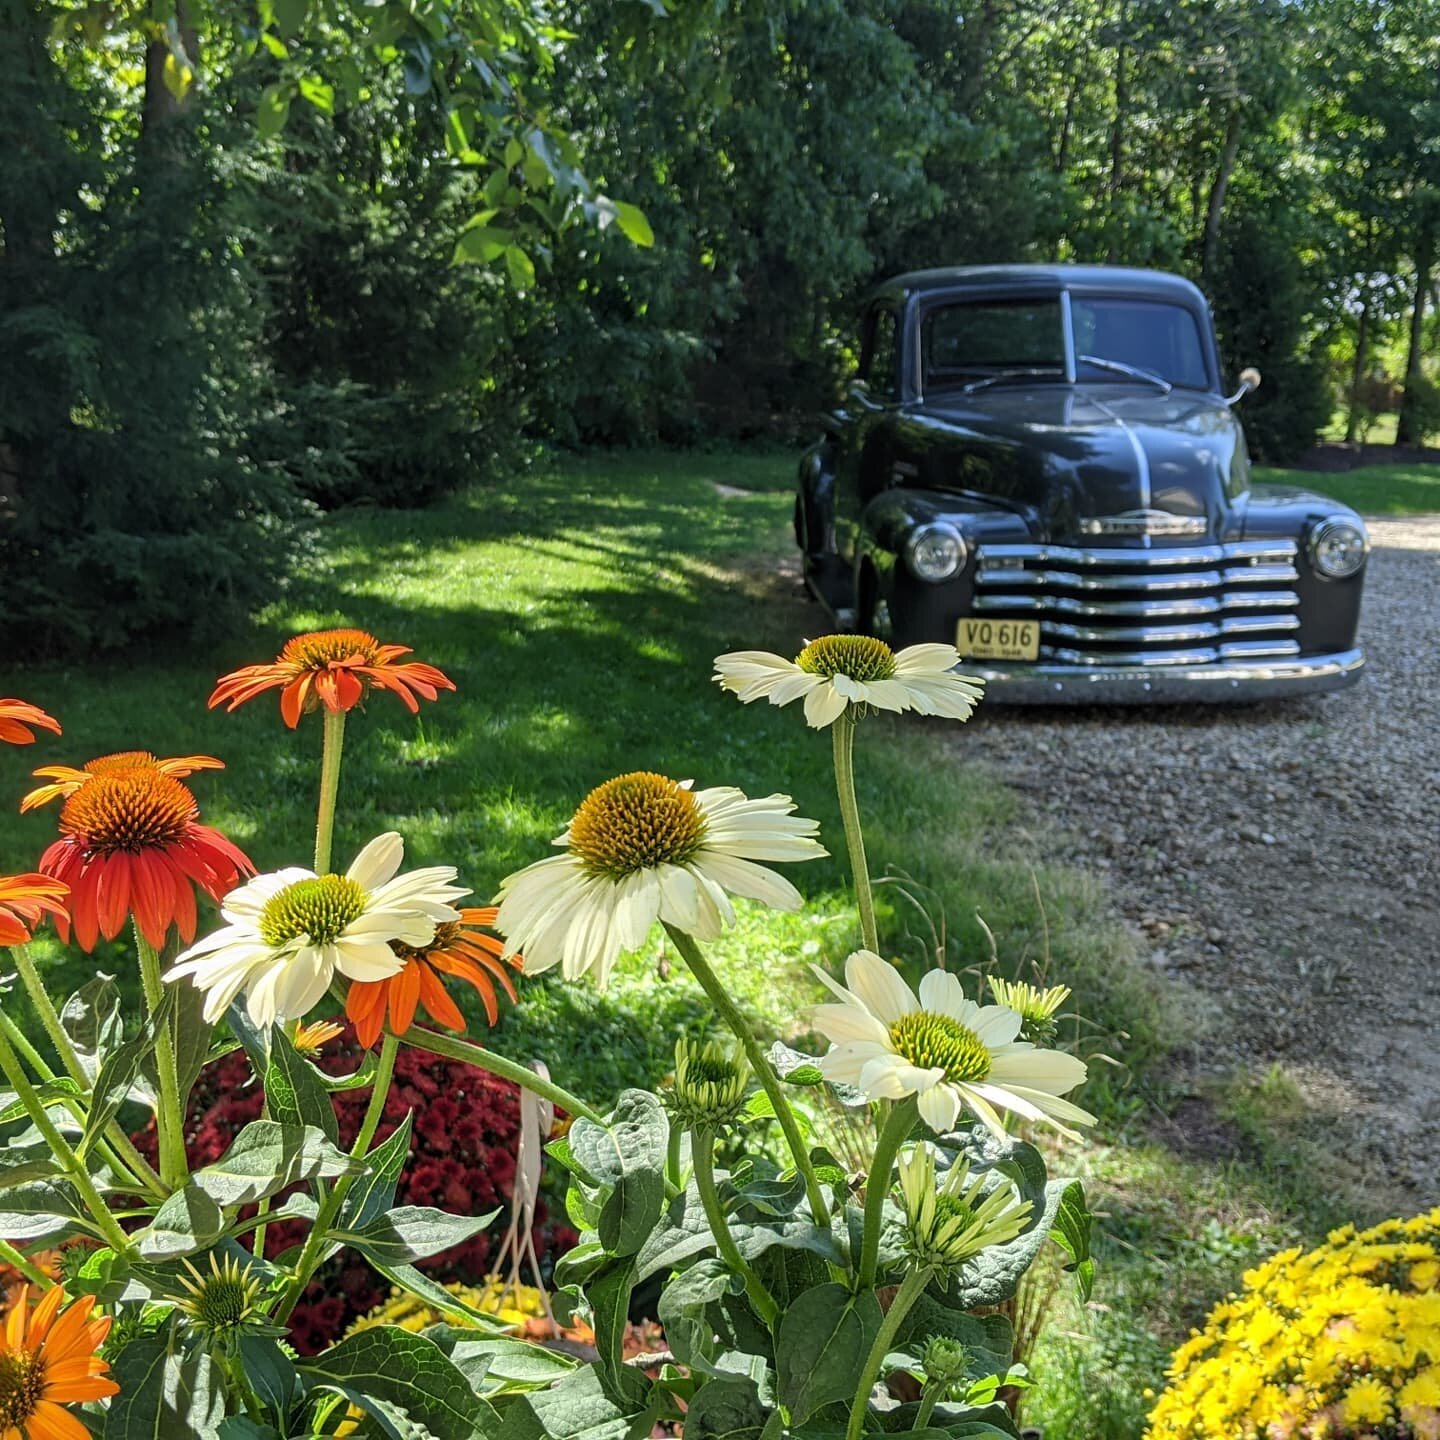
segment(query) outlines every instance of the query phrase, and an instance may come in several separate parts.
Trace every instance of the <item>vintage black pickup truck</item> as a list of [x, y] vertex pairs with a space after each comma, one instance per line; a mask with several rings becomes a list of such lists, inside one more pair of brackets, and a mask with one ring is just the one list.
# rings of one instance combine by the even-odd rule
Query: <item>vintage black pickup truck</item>
[[1358, 680], [1365, 659], [1356, 637], [1369, 540], [1360, 516], [1333, 500], [1288, 485], [1252, 484], [1244, 434], [1232, 408], [1261, 378], [1249, 369], [1226, 397], [1209, 308], [1198, 288], [1175, 275], [1125, 268], [1025, 265], [945, 269], [904, 274], [875, 290], [864, 310], [858, 375], [800, 467], [795, 523], [808, 586], [840, 623], [903, 645], [952, 641], [995, 700], [1033, 702], [1246, 700], [1339, 688]]

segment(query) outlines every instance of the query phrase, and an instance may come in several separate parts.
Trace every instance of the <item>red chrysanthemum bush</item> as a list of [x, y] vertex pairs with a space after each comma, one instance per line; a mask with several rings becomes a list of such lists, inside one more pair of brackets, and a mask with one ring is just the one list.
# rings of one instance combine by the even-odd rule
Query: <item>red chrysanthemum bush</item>
[[[412, 1114], [411, 1153], [399, 1181], [396, 1204], [432, 1206], [461, 1216], [508, 1210], [513, 1187], [520, 1116], [519, 1087], [470, 1066], [407, 1047], [399, 1051], [395, 1074], [375, 1143], [383, 1141]], [[377, 1275], [353, 1249], [346, 1249], [311, 1281], [293, 1314], [291, 1341], [301, 1353], [311, 1354], [334, 1342], [355, 1319], [373, 1309], [391, 1293], [390, 1283]], [[243, 1127], [261, 1116], [263, 1096], [243, 1052], [236, 1052], [206, 1069], [192, 1095], [186, 1126], [186, 1147], [193, 1167], [209, 1164], [223, 1155]], [[489, 1270], [507, 1214], [501, 1213], [494, 1230], [421, 1263], [420, 1268], [442, 1282], [481, 1283]], [[347, 1149], [354, 1143], [371, 1092], [366, 1088], [334, 1094], [340, 1145]], [[551, 1225], [543, 1203], [537, 1214], [536, 1245], [541, 1257], [559, 1255], [579, 1238], [566, 1224]], [[354, 1071], [364, 1059], [351, 1030], [344, 1041], [316, 1062], [330, 1074], [341, 1075]], [[272, 1258], [304, 1241], [307, 1226], [292, 1219], [269, 1226], [265, 1253]], [[135, 1137], [142, 1150], [154, 1154], [153, 1127]]]

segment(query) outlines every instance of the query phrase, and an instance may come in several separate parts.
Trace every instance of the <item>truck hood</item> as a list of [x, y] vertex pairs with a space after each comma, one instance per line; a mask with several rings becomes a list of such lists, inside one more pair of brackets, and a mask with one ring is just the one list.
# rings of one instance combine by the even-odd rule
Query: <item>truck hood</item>
[[999, 386], [971, 395], [937, 393], [917, 407], [927, 423], [914, 428], [923, 438], [917, 480], [924, 488], [978, 493], [1015, 505], [1054, 543], [1137, 543], [1134, 536], [1163, 536], [1161, 543], [1193, 543], [1202, 537], [1222, 538], [1239, 525], [1236, 507], [1249, 487], [1248, 466], [1242, 432], [1232, 412], [1216, 397], [1183, 390], [1160, 396], [1149, 386], [1040, 384], [1029, 386]]

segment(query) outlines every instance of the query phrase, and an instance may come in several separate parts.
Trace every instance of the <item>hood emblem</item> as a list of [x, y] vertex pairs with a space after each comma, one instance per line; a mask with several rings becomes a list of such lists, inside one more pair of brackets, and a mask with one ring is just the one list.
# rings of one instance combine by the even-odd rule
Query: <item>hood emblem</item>
[[1078, 522], [1081, 533], [1089, 535], [1122, 536], [1192, 536], [1204, 534], [1208, 525], [1206, 517], [1181, 515], [1152, 509], [1138, 509], [1115, 515], [1087, 518]]

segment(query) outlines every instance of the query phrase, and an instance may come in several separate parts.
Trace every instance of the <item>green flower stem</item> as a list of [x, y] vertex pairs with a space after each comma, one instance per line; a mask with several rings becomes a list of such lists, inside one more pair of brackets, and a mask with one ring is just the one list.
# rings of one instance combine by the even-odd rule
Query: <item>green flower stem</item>
[[873, 897], [854, 782], [853, 751], [855, 721], [848, 707], [832, 725], [833, 754], [837, 791], [850, 862], [854, 879], [864, 947], [878, 954], [879, 948]]
[[[328, 1232], [340, 1213], [345, 1199], [357, 1176], [354, 1172], [338, 1179], [324, 1200], [295, 1267], [275, 1318], [278, 1324], [288, 1319], [314, 1272], [323, 1261]], [[350, 1153], [353, 1159], [363, 1160], [367, 1157], [382, 1118], [393, 1079], [400, 1041], [387, 1032], [383, 1038], [372, 1094], [358, 1134]]]
[[667, 1142], [666, 1177], [667, 1185], [677, 1193], [683, 1188], [682, 1181], [681, 1155], [684, 1129], [671, 1119]]
[[108, 1244], [118, 1252], [129, 1254], [132, 1248], [128, 1237], [121, 1228], [97, 1189], [86, 1167], [54, 1124], [9, 1040], [0, 1034], [0, 1068], [44, 1140], [49, 1144], [57, 1161], [75, 1187]]
[[691, 1129], [693, 1174], [706, 1216], [720, 1252], [731, 1269], [741, 1276], [752, 1305], [767, 1327], [773, 1325], [779, 1313], [779, 1306], [753, 1269], [743, 1258], [729, 1229], [716, 1184], [713, 1165], [715, 1136], [713, 1128], [697, 1126]]
[[[158, 1027], [155, 1044], [155, 1055], [159, 1081], [159, 1106], [157, 1116], [157, 1136], [161, 1181], [171, 1190], [180, 1188], [186, 1181], [189, 1171], [184, 1139], [184, 1114], [179, 1091], [178, 1073], [171, 1025], [167, 1024]], [[153, 1015], [164, 1000], [159, 955], [145, 938], [136, 922], [133, 927], [147, 1009]]]
[[925, 1289], [933, 1272], [926, 1267], [909, 1273], [892, 1302], [864, 1364], [852, 1403], [845, 1440], [859, 1440], [869, 1403], [870, 1393], [878, 1377], [886, 1355], [890, 1352], [903, 1320]]
[[799, 1172], [804, 1179], [814, 1222], [823, 1229], [831, 1228], [831, 1220], [812, 1161], [780, 1079], [759, 1046], [744, 1017], [721, 983], [694, 939], [687, 933], [665, 923], [664, 928], [704, 991], [731, 1030], [740, 1040], [754, 1072], [769, 1098]]
[[13, 946], [11, 953], [31, 1003], [61, 1063], [70, 1076], [84, 1087], [89, 1088], [89, 1082], [72, 1043], [63, 1028], [59, 1016], [26, 946]]
[[512, 1081], [529, 1091], [553, 1102], [573, 1117], [582, 1117], [603, 1125], [603, 1117], [582, 1099], [550, 1081], [545, 1080], [528, 1068], [466, 1040], [423, 1029], [412, 1027], [403, 1038], [404, 1043], [412, 1047], [475, 1066], [492, 1074]]
[[322, 763], [315, 846], [315, 872], [323, 876], [330, 872], [333, 834], [342, 757], [346, 715], [344, 711], [333, 711], [323, 707], [323, 738]]
[[880, 1237], [883, 1224], [883, 1207], [891, 1186], [891, 1177], [896, 1155], [913, 1127], [916, 1111], [914, 1098], [889, 1103], [889, 1110], [879, 1134], [866, 1188], [862, 1250], [857, 1283], [862, 1290], [875, 1288]]
[[910, 1429], [918, 1431], [927, 1428], [936, 1405], [949, 1386], [929, 1382], [924, 1388], [914, 1421]]
[[[96, 1149], [121, 1176], [135, 1181], [138, 1189], [146, 1191], [156, 1198], [164, 1198], [169, 1192], [153, 1169], [135, 1147], [116, 1120], [107, 1127], [105, 1139], [97, 1142]], [[54, 1071], [11, 1018], [0, 1010], [0, 1028], [21, 1058], [44, 1083], [56, 1079]], [[66, 1108], [82, 1126], [87, 1118], [86, 1106], [77, 1095], [66, 1100]], [[89, 1082], [82, 1073], [76, 1082], [89, 1089]]]
[[0, 1262], [19, 1272], [31, 1283], [40, 1286], [44, 1291], [52, 1288], [55, 1283], [22, 1252], [7, 1241], [0, 1239]]

